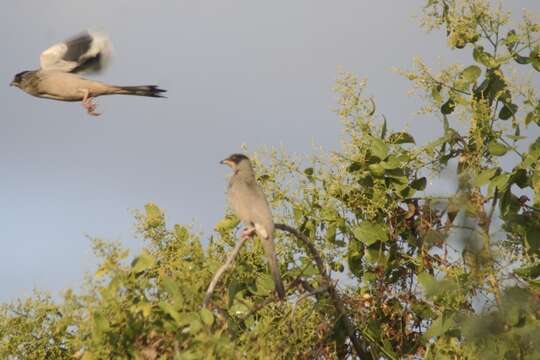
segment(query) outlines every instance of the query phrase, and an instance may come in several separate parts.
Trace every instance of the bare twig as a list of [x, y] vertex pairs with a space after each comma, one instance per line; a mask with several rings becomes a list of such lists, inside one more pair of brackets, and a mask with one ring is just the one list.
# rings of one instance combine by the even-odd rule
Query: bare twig
[[206, 292], [205, 297], [203, 301], [203, 307], [207, 306], [210, 299], [218, 282], [222, 276], [225, 272], [231, 265], [241, 248], [247, 240], [247, 237], [242, 237], [236, 244], [232, 251], [228, 255], [226, 261], [218, 270], [215, 274]]
[[356, 334], [356, 330], [346, 313], [344, 304], [340, 297], [338, 292], [330, 276], [327, 271], [321, 256], [311, 240], [295, 228], [285, 224], [275, 224], [275, 228], [288, 233], [296, 237], [306, 249], [315, 262], [320, 273], [326, 283], [328, 293], [334, 305], [338, 316], [343, 322], [348, 336], [359, 358], [364, 359], [371, 358], [371, 355], [366, 351], [364, 349]]

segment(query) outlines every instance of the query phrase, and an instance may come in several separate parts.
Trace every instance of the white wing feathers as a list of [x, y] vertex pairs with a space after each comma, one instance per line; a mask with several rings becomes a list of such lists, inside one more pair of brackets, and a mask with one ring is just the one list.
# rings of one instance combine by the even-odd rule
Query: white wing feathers
[[254, 224], [256, 232], [263, 240], [265, 240], [269, 238], [269, 235], [263, 224], [258, 223], [256, 223]]
[[105, 34], [94, 32], [84, 32], [64, 42], [53, 45], [42, 53], [40, 57], [41, 70], [54, 70], [66, 72], [99, 71], [104, 67], [112, 52], [110, 42]]

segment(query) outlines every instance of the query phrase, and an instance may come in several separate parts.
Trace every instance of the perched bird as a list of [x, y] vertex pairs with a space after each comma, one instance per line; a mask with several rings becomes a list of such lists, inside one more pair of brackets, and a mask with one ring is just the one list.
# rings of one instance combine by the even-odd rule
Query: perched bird
[[273, 238], [274, 226], [273, 220], [270, 208], [263, 191], [257, 183], [251, 163], [248, 157], [242, 154], [234, 154], [221, 161], [221, 163], [230, 166], [234, 172], [230, 179], [228, 190], [228, 197], [230, 205], [233, 211], [240, 219], [246, 227], [241, 235], [244, 237], [251, 237], [255, 232], [260, 238], [265, 251], [271, 273], [274, 280], [276, 291], [282, 300], [285, 296], [285, 291], [281, 279], [277, 257], [275, 251]]
[[29, 94], [38, 97], [63, 101], [81, 101], [83, 106], [90, 115], [97, 116], [94, 98], [103, 95], [111, 95], [115, 94], [145, 96], [150, 97], [161, 97], [165, 91], [154, 85], [132, 86], [117, 86], [83, 78], [77, 74], [80, 72], [89, 71], [99, 72], [105, 65], [111, 54], [111, 46], [108, 39], [104, 34], [92, 32], [84, 32], [66, 41], [53, 45], [42, 53], [40, 57], [40, 70], [24, 71], [16, 74], [10, 85], [15, 86]]

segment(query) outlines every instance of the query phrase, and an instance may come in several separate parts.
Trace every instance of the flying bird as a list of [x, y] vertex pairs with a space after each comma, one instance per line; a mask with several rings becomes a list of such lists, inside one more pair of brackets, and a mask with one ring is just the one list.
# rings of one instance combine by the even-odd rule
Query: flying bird
[[285, 296], [285, 292], [281, 278], [273, 239], [274, 225], [270, 207], [261, 188], [257, 183], [254, 171], [248, 157], [242, 154], [233, 154], [220, 162], [229, 166], [234, 172], [230, 179], [228, 189], [228, 197], [230, 205], [233, 211], [246, 226], [241, 237], [250, 237], [256, 233], [261, 240], [278, 295], [282, 300]]
[[80, 102], [90, 115], [97, 116], [95, 98], [104, 95], [132, 95], [152, 97], [163, 97], [164, 90], [155, 85], [131, 86], [118, 86], [84, 78], [78, 74], [84, 72], [98, 72], [104, 68], [111, 54], [111, 45], [106, 35], [99, 33], [86, 31], [70, 39], [52, 46], [43, 52], [40, 57], [40, 69], [17, 73], [10, 85], [15, 86], [29, 94], [37, 97], [63, 101]]

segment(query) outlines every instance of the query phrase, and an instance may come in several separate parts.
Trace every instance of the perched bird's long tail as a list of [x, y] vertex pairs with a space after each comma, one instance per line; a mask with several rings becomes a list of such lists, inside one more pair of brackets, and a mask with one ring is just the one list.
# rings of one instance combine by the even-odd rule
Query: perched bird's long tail
[[131, 95], [151, 97], [156, 97], [161, 98], [166, 97], [161, 94], [167, 91], [162, 89], [155, 85], [143, 85], [141, 86], [116, 86], [114, 90], [114, 94]]
[[281, 278], [277, 257], [275, 251], [274, 243], [272, 237], [267, 237], [265, 238], [261, 238], [263, 247], [267, 258], [271, 274], [273, 278], [275, 285], [276, 290], [280, 299], [284, 299], [286, 295], [283, 284]]

